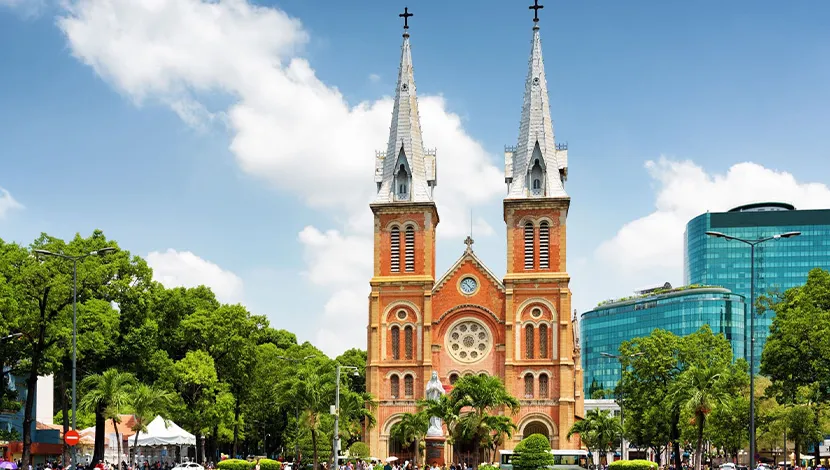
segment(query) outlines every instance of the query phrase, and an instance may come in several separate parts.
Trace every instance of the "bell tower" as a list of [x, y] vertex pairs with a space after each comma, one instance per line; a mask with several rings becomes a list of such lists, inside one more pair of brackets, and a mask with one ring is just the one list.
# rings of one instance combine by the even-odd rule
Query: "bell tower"
[[569, 277], [566, 267], [566, 224], [570, 201], [565, 189], [567, 177], [567, 145], [555, 142], [541, 45], [538, 10], [544, 8], [536, 2], [529, 8], [534, 10], [531, 46], [517, 145], [505, 147], [505, 180], [508, 192], [503, 202], [503, 212], [507, 233], [507, 272], [504, 279], [506, 294], [506, 337], [515, 339], [506, 343], [505, 382], [524, 407], [543, 404], [545, 411], [554, 419], [558, 434], [550, 436], [552, 448], [567, 448], [573, 445], [565, 438], [581, 407], [581, 375], [577, 373], [579, 358], [578, 345], [574, 344]]
[[370, 449], [388, 449], [388, 431], [381, 424], [397, 413], [416, 411], [416, 400], [423, 398], [425, 386], [431, 375], [431, 354], [432, 290], [435, 283], [435, 233], [439, 219], [433, 196], [436, 181], [436, 150], [426, 150], [423, 144], [412, 62], [408, 21], [413, 14], [407, 9], [400, 15], [404, 20], [403, 43], [388, 143], [385, 151], [376, 152], [375, 169], [376, 197], [370, 207], [374, 215], [374, 270], [370, 285], [367, 354], [367, 391], [378, 398], [377, 419], [380, 424], [368, 432]]

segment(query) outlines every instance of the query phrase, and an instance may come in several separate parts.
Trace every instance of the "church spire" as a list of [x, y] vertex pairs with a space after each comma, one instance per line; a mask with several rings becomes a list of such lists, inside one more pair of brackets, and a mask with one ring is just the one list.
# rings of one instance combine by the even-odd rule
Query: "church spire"
[[534, 5], [528, 8], [534, 10], [534, 24], [528, 74], [526, 79], [518, 141], [516, 146], [505, 147], [505, 180], [508, 185], [508, 198], [567, 197], [564, 186], [567, 176], [567, 144], [555, 144], [538, 23], [538, 12], [543, 6], [538, 4], [538, 0], [534, 0]]
[[436, 166], [435, 151], [425, 151], [423, 144], [410, 47], [408, 19], [413, 15], [406, 7], [404, 13], [398, 15], [404, 19], [403, 43], [388, 144], [386, 152], [377, 152], [376, 159], [375, 178], [378, 192], [374, 203], [381, 203], [402, 201], [407, 202], [431, 202], [433, 189], [436, 185]]

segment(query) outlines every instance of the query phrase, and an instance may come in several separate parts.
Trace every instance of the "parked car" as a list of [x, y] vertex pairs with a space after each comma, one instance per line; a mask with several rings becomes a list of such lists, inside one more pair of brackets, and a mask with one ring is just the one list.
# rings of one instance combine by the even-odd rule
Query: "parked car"
[[176, 465], [173, 470], [205, 470], [203, 466], [197, 463], [193, 462], [184, 462]]

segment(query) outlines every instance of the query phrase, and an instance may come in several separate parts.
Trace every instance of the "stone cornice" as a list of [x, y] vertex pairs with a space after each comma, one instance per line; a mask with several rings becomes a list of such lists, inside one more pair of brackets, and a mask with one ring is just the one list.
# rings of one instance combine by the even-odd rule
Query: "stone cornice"
[[429, 283], [431, 291], [431, 285], [434, 284], [434, 277], [427, 275], [396, 275], [394, 276], [375, 276], [370, 280], [370, 284], [372, 287], [381, 286], [396, 286], [417, 285], [422, 286]]
[[536, 271], [532, 272], [506, 273], [504, 279], [505, 283], [508, 281], [522, 281], [531, 282], [543, 280], [566, 281], [570, 281], [570, 275], [566, 272], [551, 272]]
[[495, 313], [488, 309], [482, 306], [474, 304], [461, 304], [449, 309], [440, 315], [438, 319], [433, 322], [433, 324], [439, 324], [449, 315], [457, 311], [467, 309], [474, 310], [488, 314], [491, 318], [497, 324], [503, 325], [504, 321], [500, 320]]
[[405, 214], [421, 211], [434, 213], [435, 219], [432, 225], [437, 225], [439, 221], [438, 213], [436, 204], [433, 202], [394, 202], [390, 203], [374, 203], [369, 205], [374, 214]]

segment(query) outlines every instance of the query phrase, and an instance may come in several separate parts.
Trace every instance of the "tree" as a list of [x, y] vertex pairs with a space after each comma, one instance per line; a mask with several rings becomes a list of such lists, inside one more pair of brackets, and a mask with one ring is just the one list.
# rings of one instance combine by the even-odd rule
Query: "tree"
[[[447, 425], [455, 442], [463, 441], [472, 444], [477, 464], [479, 460], [481, 447], [491, 449], [498, 446], [504, 435], [510, 435], [516, 429], [509, 417], [498, 417], [498, 411], [505, 409], [512, 415], [520, 409], [519, 401], [509, 393], [498, 377], [480, 375], [469, 375], [459, 379], [450, 393], [437, 401], [426, 400], [420, 404], [428, 415], [440, 417]], [[461, 410], [470, 409], [462, 415]]]
[[732, 395], [722, 399], [720, 406], [715, 407], [707, 419], [707, 424], [710, 428], [708, 432], [709, 439], [714, 446], [724, 450], [727, 455], [731, 456], [733, 463], [737, 463], [738, 452], [748, 444], [748, 429], [746, 424], [749, 420], [749, 401], [747, 397], [742, 395]]
[[582, 420], [575, 422], [568, 432], [567, 436], [568, 440], [575, 434], [579, 434], [583, 443], [590, 451], [594, 452], [602, 458], [609, 451], [614, 448], [621, 438], [622, 434], [622, 428], [619, 420], [615, 417], [611, 416], [610, 411], [604, 410], [592, 409], [587, 412], [585, 418]]
[[349, 456], [356, 459], [367, 459], [370, 455], [370, 451], [369, 447], [366, 443], [362, 442], [354, 442], [349, 448]]
[[79, 403], [80, 407], [87, 411], [93, 411], [96, 417], [95, 444], [91, 466], [93, 467], [104, 458], [105, 419], [111, 419], [116, 437], [119, 465], [121, 458], [121, 440], [117, 425], [120, 421], [119, 413], [129, 402], [131, 390], [134, 385], [134, 378], [132, 374], [121, 372], [111, 367], [101, 374], [93, 374], [84, 378], [80, 384], [85, 393]]
[[401, 417], [400, 421], [396, 422], [390, 429], [390, 438], [402, 443], [412, 445], [414, 454], [414, 465], [418, 465], [420, 458], [420, 444], [426, 435], [429, 425], [429, 417], [422, 411], [414, 413], [404, 413]]
[[196, 458], [199, 463], [204, 461], [202, 450], [202, 440], [206, 426], [210, 424], [210, 414], [215, 412], [217, 404], [217, 390], [220, 386], [216, 373], [213, 358], [206, 352], [201, 350], [187, 352], [184, 358], [176, 363], [174, 369], [177, 391], [180, 397], [177, 413], [180, 418], [194, 434], [196, 439]]
[[[620, 346], [622, 372], [622, 379], [615, 390], [618, 400], [626, 413], [625, 432], [632, 442], [639, 446], [652, 448], [658, 455], [664, 443], [672, 443], [675, 467], [681, 468], [680, 453], [681, 435], [685, 427], [681, 420], [683, 413], [690, 413], [692, 396], [683, 393], [681, 383], [689, 386], [705, 378], [703, 372], [729, 378], [717, 382], [717, 390], [707, 388], [707, 397], [712, 401], [713, 394], [720, 396], [739, 393], [737, 385], [746, 383], [748, 379], [746, 361], [740, 360], [732, 364], [733, 357], [729, 341], [721, 334], [714, 335], [708, 325], [704, 325], [699, 331], [682, 338], [667, 331], [656, 329], [649, 336], [630, 340]], [[706, 407], [699, 407], [698, 411], [703, 411]], [[705, 424], [705, 417], [699, 421]], [[694, 369], [699, 372], [687, 372]]]
[[147, 425], [151, 421], [158, 415], [166, 412], [172, 404], [175, 396], [175, 394], [167, 390], [145, 384], [140, 384], [133, 389], [130, 399], [131, 406], [135, 419], [135, 423], [131, 430], [135, 432], [134, 446], [137, 446], [140, 433], [147, 432]]
[[544, 435], [538, 434], [533, 434], [525, 438], [514, 449], [513, 465], [518, 470], [537, 470], [551, 467], [554, 463], [554, 458], [551, 452], [551, 448], [549, 440]]
[[[0, 305], [13, 306], [16, 318], [13, 325], [24, 337], [19, 352], [20, 358], [24, 358], [27, 393], [24, 406], [23, 433], [23, 462], [30, 462], [33, 423], [34, 400], [38, 377], [57, 372], [59, 384], [63, 382], [68, 370], [71, 338], [72, 290], [73, 263], [61, 258], [50, 256], [36, 256], [27, 249], [17, 244], [0, 241], [0, 275], [6, 288], [0, 289]], [[79, 316], [83, 314], [83, 306], [88, 300], [96, 299], [107, 302], [118, 302], [126, 298], [128, 293], [143, 286], [143, 281], [149, 278], [150, 270], [141, 258], [131, 258], [127, 251], [118, 251], [104, 256], [89, 256], [77, 262], [77, 273]], [[101, 231], [95, 230], [87, 239], [77, 235], [69, 243], [42, 233], [29, 247], [37, 249], [74, 256], [87, 254], [105, 247], [118, 247], [115, 242], [107, 239]], [[106, 364], [113, 365], [112, 352], [117, 349], [98, 348], [95, 355]], [[111, 308], [97, 311], [112, 317], [117, 316], [117, 311]], [[66, 394], [62, 392], [59, 396], [66, 417]], [[83, 338], [79, 337], [79, 357], [82, 349]]]
[[677, 381], [673, 384], [672, 398], [679, 401], [682, 407], [692, 414], [696, 430], [695, 465], [695, 470], [700, 470], [702, 465], [703, 440], [706, 418], [713, 408], [722, 404], [726, 397], [726, 391], [720, 382], [722, 378], [721, 371], [712, 367], [693, 366], [682, 373]]
[[[772, 380], [768, 393], [780, 403], [788, 406], [790, 417], [788, 421], [794, 436], [799, 435], [801, 439], [813, 439], [813, 431], [822, 429], [821, 417], [822, 409], [830, 400], [830, 344], [830, 272], [816, 268], [811, 270], [804, 285], [787, 290], [771, 306], [775, 313], [761, 360], [761, 372]], [[796, 445], [818, 443], [819, 439], [815, 441], [796, 441]], [[802, 420], [810, 415], [814, 421], [808, 426]], [[819, 458], [819, 446], [815, 445], [815, 459]]]

